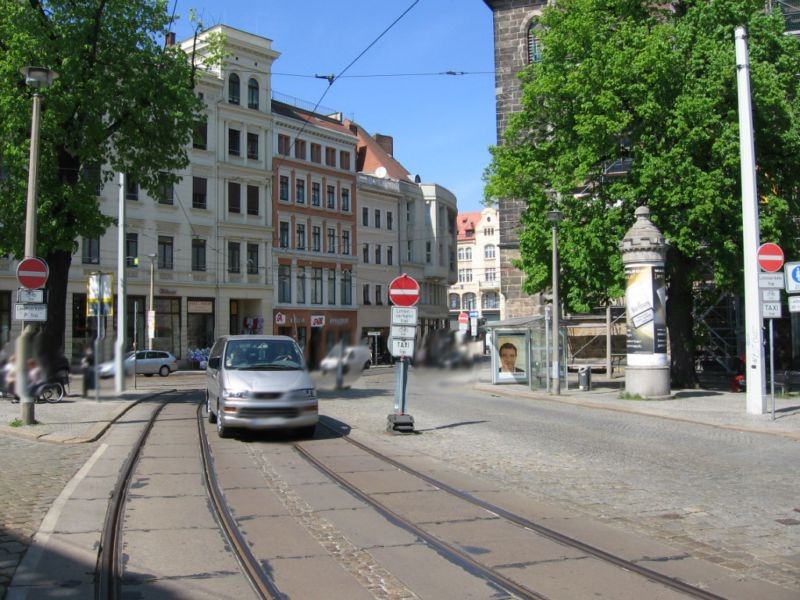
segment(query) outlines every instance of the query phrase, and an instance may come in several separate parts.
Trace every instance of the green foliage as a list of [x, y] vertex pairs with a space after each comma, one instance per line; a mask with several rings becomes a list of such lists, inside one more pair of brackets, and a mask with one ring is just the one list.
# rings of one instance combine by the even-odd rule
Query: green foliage
[[31, 115], [31, 91], [26, 87], [19, 69], [27, 65], [47, 66], [60, 74], [53, 86], [43, 91], [39, 177], [37, 254], [45, 256], [54, 251], [73, 251], [77, 237], [99, 237], [114, 219], [100, 213], [96, 192], [99, 181], [109, 181], [117, 171], [128, 173], [145, 189], [153, 193], [158, 187], [159, 172], [171, 173], [187, 164], [186, 148], [202, 105], [193, 90], [193, 68], [184, 52], [177, 46], [165, 47], [162, 34], [169, 29], [170, 17], [166, 0], [79, 0], [4, 1], [0, 17], [0, 158], [5, 177], [0, 177], [0, 210], [3, 232], [0, 236], [0, 251], [22, 255]]
[[[780, 242], [789, 256], [798, 253], [798, 228], [795, 218], [800, 209], [800, 41], [784, 34], [780, 13], [764, 14], [764, 0], [683, 0], [672, 13], [644, 0], [561, 0], [541, 15], [543, 59], [522, 72], [522, 110], [510, 119], [504, 144], [492, 149], [492, 163], [485, 174], [487, 197], [524, 199], [528, 207], [520, 237], [522, 256], [519, 265], [526, 273], [528, 292], [539, 292], [549, 285], [551, 225], [545, 218], [546, 211], [556, 206], [566, 215], [559, 227], [563, 287], [569, 307], [581, 311], [624, 293], [623, 271], [618, 244], [634, 220], [634, 208], [644, 204], [680, 259], [674, 263], [689, 269], [689, 281], [713, 278], [721, 289], [737, 290], [742, 281], [742, 217], [734, 28], [742, 24], [748, 28], [759, 192], [767, 202], [760, 206], [761, 240]], [[623, 175], [613, 171], [623, 163], [629, 167]]]

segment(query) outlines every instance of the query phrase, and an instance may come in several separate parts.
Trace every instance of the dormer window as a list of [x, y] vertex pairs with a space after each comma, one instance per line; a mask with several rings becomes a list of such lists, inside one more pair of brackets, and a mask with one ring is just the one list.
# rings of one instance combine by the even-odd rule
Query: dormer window
[[229, 103], [231, 104], [240, 105], [240, 79], [236, 73], [231, 73], [229, 77]]

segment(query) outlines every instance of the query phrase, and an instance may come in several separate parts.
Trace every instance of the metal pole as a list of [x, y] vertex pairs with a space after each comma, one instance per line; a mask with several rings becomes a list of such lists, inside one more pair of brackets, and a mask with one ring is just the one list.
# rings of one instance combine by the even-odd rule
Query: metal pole
[[612, 325], [611, 312], [611, 307], [609, 303], [606, 308], [606, 376], [610, 379], [612, 375], [612, 333], [611, 329]]
[[757, 249], [759, 245], [759, 219], [755, 170], [755, 156], [749, 71], [749, 60], [746, 29], [738, 26], [735, 31], [735, 40], [738, 92], [739, 129], [740, 133], [740, 161], [742, 188], [742, 202], [746, 340], [746, 409], [748, 414], [764, 414], [766, 409], [763, 337], [762, 330], [763, 326], [758, 284]]
[[125, 176], [121, 171], [119, 175], [118, 228], [118, 278], [117, 301], [117, 335], [115, 345], [115, 390], [117, 394], [125, 391], [125, 380], [124, 359], [127, 331], [126, 332], [127, 309], [126, 278], [126, 217], [125, 194]]
[[138, 347], [137, 343], [138, 341], [138, 302], [134, 302], [134, 327], [133, 348], [134, 356], [133, 363], [134, 367], [133, 378], [133, 384], [135, 390], [136, 388], [136, 358]]
[[769, 323], [770, 357], [770, 373], [771, 395], [771, 419], [775, 421], [775, 375], [774, 352], [774, 326], [773, 328], [774, 319], [770, 318]]
[[[550, 342], [552, 310], [551, 306], [545, 306], [545, 358], [544, 362], [547, 366], [548, 357], [551, 357], [551, 346]], [[550, 370], [546, 368], [545, 370], [546, 390], [549, 394], [552, 388], [551, 375]]]
[[149, 255], [151, 261], [150, 276], [149, 304], [148, 311], [147, 327], [148, 331], [147, 337], [148, 341], [147, 349], [152, 351], [153, 347], [154, 323], [151, 324], [151, 318], [154, 322], [155, 317], [154, 300], [154, 273], [155, 255]]
[[99, 391], [100, 384], [99, 371], [99, 365], [101, 362], [101, 335], [102, 321], [101, 316], [103, 303], [102, 294], [102, 273], [98, 273], [97, 275], [99, 283], [98, 288], [99, 293], [97, 303], [97, 327], [95, 345], [94, 375], [95, 393], [95, 398], [96, 402], [100, 402]]
[[554, 221], [552, 229], [552, 267], [553, 271], [552, 276], [553, 297], [552, 320], [552, 340], [553, 344], [552, 351], [552, 366], [553, 370], [552, 377], [553, 381], [552, 392], [555, 395], [560, 395], [560, 387], [559, 348], [560, 344], [559, 335], [559, 273], [557, 239], [557, 222]]

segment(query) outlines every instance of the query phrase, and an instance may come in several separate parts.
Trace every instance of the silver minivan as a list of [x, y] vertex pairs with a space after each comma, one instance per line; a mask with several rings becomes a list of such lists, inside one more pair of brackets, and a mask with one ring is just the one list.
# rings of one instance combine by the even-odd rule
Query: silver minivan
[[209, 423], [216, 423], [219, 437], [228, 437], [232, 428], [262, 429], [291, 429], [306, 437], [311, 437], [319, 418], [317, 393], [306, 367], [301, 350], [293, 339], [285, 336], [263, 335], [237, 335], [220, 337], [210, 351], [206, 372], [207, 385], [206, 404]]

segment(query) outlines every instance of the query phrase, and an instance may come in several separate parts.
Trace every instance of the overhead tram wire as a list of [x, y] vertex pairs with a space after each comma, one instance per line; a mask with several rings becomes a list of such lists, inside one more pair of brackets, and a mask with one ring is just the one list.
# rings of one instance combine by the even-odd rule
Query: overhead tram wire
[[487, 75], [494, 75], [496, 71], [467, 71], [447, 70], [449, 71], [433, 72], [403, 73], [369, 74], [344, 75], [336, 76], [332, 74], [323, 75], [317, 74], [306, 74], [288, 73], [272, 72], [271, 76], [280, 76], [306, 78], [327, 79], [331, 85], [336, 79], [361, 78], [382, 78], [405, 77], [424, 77], [447, 76]]

